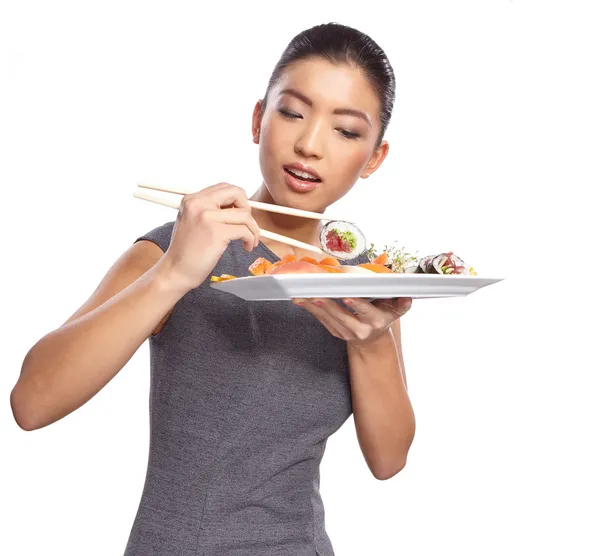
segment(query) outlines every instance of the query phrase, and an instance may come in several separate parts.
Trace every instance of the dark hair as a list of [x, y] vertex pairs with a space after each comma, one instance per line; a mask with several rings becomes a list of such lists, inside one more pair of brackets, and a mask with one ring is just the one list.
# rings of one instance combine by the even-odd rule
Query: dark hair
[[314, 57], [324, 58], [334, 64], [343, 64], [354, 65], [361, 69], [379, 97], [381, 105], [380, 117], [381, 125], [381, 131], [376, 145], [379, 147], [390, 120], [395, 98], [395, 76], [390, 63], [384, 52], [375, 41], [365, 34], [357, 30], [347, 26], [335, 23], [328, 23], [315, 26], [300, 33], [291, 40], [274, 69], [268, 84], [261, 110], [263, 114], [269, 92], [278, 81], [286, 68], [294, 62]]

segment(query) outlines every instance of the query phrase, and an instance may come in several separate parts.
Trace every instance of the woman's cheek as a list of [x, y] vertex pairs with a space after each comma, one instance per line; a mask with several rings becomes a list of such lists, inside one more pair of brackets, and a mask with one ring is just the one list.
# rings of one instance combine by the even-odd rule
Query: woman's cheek
[[277, 161], [274, 156], [278, 149], [276, 138], [274, 138], [273, 130], [271, 126], [267, 125], [261, 130], [261, 135], [259, 145], [259, 157], [261, 169], [264, 175], [269, 175], [271, 170], [270, 166], [276, 165]]
[[338, 179], [344, 183], [352, 185], [358, 180], [366, 164], [368, 163], [369, 158], [361, 149], [349, 154], [346, 152], [345, 160], [344, 164], [339, 165], [339, 169], [343, 171], [343, 175], [340, 175]]

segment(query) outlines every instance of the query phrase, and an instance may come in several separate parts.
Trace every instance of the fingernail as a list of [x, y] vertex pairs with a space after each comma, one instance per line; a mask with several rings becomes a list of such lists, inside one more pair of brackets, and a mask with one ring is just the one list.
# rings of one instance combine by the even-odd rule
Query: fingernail
[[317, 301], [314, 301], [314, 304], [318, 306], [322, 306], [323, 304], [323, 302], [319, 300], [315, 300]]
[[344, 299], [343, 302], [348, 305], [352, 305], [353, 304], [352, 300], [348, 299]]

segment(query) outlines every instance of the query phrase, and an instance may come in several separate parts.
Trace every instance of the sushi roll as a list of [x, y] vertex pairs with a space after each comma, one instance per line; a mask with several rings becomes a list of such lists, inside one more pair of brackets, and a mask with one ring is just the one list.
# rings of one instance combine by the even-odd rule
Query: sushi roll
[[414, 273], [421, 274], [425, 274], [429, 273], [428, 270], [428, 266], [430, 262], [435, 256], [431, 255], [429, 256], [423, 257], [419, 260], [417, 265], [414, 271]]
[[364, 252], [366, 248], [366, 240], [363, 234], [356, 226], [351, 223], [343, 221], [331, 221], [323, 226], [320, 237], [321, 247], [324, 251], [333, 257], [343, 260], [347, 260], [355, 258]]
[[465, 263], [457, 256], [452, 251], [435, 256], [422, 259], [419, 263], [420, 273], [449, 275], [450, 274], [468, 274], [469, 272], [466, 268]]

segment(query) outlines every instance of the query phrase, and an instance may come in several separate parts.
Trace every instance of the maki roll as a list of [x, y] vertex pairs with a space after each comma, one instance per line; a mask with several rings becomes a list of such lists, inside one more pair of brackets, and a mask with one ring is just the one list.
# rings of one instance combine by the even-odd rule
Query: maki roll
[[441, 274], [446, 275], [453, 274], [457, 275], [470, 274], [470, 269], [467, 269], [464, 262], [452, 252], [448, 252], [433, 256], [424, 257], [419, 261], [417, 273], [436, 274]]
[[350, 222], [340, 221], [331, 221], [323, 226], [320, 237], [321, 247], [325, 252], [338, 259], [347, 260], [355, 258], [365, 251], [366, 247], [366, 241], [364, 236], [360, 230]]
[[419, 260], [415, 270], [414, 269], [414, 273], [421, 274], [425, 274], [429, 273], [428, 270], [428, 266], [430, 262], [430, 261], [436, 256], [433, 255], [429, 256], [423, 257]]

